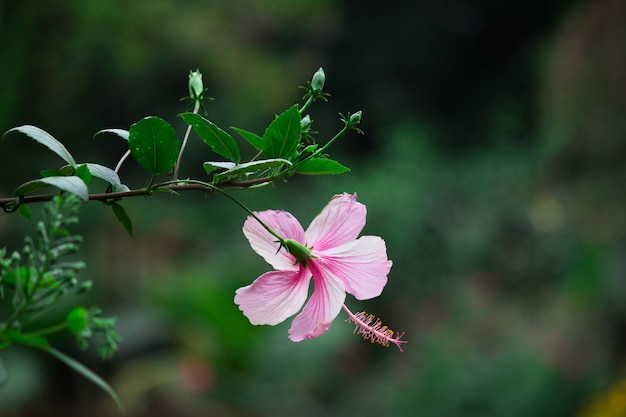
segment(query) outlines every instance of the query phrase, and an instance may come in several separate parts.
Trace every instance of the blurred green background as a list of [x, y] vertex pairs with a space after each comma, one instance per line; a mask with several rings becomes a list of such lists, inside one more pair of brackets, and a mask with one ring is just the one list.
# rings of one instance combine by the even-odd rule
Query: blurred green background
[[[302, 178], [236, 195], [254, 209], [281, 208], [292, 212], [306, 226], [334, 193], [356, 192], [369, 209], [365, 233], [383, 236], [394, 265], [382, 297], [362, 303], [348, 297], [349, 308], [374, 313], [409, 340], [404, 353], [362, 341], [340, 315], [325, 336], [295, 345], [286, 338], [290, 320], [275, 327], [252, 327], [233, 303], [234, 291], [270, 268], [250, 248], [240, 230], [246, 214], [219, 196], [181, 195], [129, 200], [125, 205], [135, 224], [135, 236], [129, 238], [110, 212], [96, 202], [85, 206], [77, 231], [86, 238], [80, 255], [89, 263], [84, 277], [95, 281], [95, 292], [85, 303], [96, 302], [117, 317], [124, 344], [111, 363], [98, 362], [95, 351], [79, 352], [70, 336], [53, 343], [100, 372], [119, 392], [131, 416], [397, 416], [448, 417], [625, 416], [626, 408], [625, 368], [626, 350], [626, 46], [626, 3], [617, 0], [407, 1], [202, 1], [198, 0], [72, 1], [3, 0], [0, 4], [0, 130], [33, 123], [63, 141], [78, 160], [114, 166], [125, 148], [119, 139], [92, 136], [102, 128], [126, 128], [147, 114], [163, 117], [184, 133], [176, 115], [185, 110], [188, 71], [199, 68], [214, 101], [207, 104], [210, 119], [224, 128], [233, 125], [256, 132], [302, 96], [302, 86], [320, 65], [325, 68], [331, 101], [310, 109], [321, 140], [341, 128], [337, 112], [363, 110], [363, 136], [350, 134], [329, 152], [353, 171], [337, 177]], [[54, 360], [27, 349], [4, 349], [1, 358], [10, 380], [0, 390], [0, 416], [118, 416], [111, 399]], [[0, 192], [4, 197], [43, 168], [57, 168], [60, 162], [39, 145], [13, 134], [0, 143]], [[14, 215], [0, 215], [0, 246], [17, 247], [34, 226]], [[201, 162], [212, 158], [199, 140], [191, 141], [180, 176], [202, 176]], [[120, 172], [125, 183], [139, 188], [146, 180], [132, 163]]]

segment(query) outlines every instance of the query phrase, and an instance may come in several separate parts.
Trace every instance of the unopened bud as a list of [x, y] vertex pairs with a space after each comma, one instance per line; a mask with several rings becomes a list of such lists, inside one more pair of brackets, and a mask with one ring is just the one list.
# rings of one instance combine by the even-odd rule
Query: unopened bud
[[350, 116], [349, 121], [349, 125], [351, 126], [355, 126], [359, 124], [361, 120], [362, 112], [363, 111], [358, 111]]
[[322, 91], [325, 81], [325, 74], [322, 67], [320, 67], [315, 73], [313, 76], [311, 83], [311, 88], [314, 92], [318, 92]]
[[191, 99], [195, 99], [200, 97], [204, 90], [202, 79], [202, 75], [199, 70], [194, 71], [190, 71], [189, 76], [189, 91]]
[[312, 123], [312, 121], [309, 115], [307, 113], [301, 120], [301, 130], [306, 132], [311, 125]]
[[89, 327], [89, 314], [87, 310], [83, 307], [76, 307], [67, 314], [66, 320], [66, 324], [68, 328], [72, 333], [77, 334], [82, 332]]

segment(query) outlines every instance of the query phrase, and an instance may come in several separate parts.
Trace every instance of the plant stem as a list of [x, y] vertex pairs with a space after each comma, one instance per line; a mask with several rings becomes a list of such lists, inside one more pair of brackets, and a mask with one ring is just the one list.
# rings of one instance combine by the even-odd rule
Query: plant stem
[[[191, 180], [187, 180], [171, 181], [171, 183], [178, 183], [183, 182], [189, 185], [198, 185], [202, 187], [206, 190], [209, 190], [217, 192], [228, 198], [240, 207], [256, 220], [263, 227], [273, 236], [277, 238], [281, 245], [284, 243], [284, 239], [266, 224], [250, 209], [234, 197], [232, 196], [224, 190], [209, 183], [197, 180]], [[166, 185], [164, 186], [172, 185], [169, 181], [158, 185]]]
[[41, 329], [27, 333], [22, 333], [23, 338], [24, 337], [33, 337], [44, 336], [50, 334], [59, 332], [65, 330], [67, 327], [67, 323], [63, 322], [56, 325], [51, 326], [43, 329]]
[[[192, 126], [188, 124], [186, 131], [179, 153], [173, 172], [172, 176], [172, 180], [177, 180], [178, 178], [179, 169], [181, 162], [183, 153], [186, 147]], [[197, 114], [200, 108], [201, 101], [198, 98], [195, 102], [193, 112], [195, 114]]]
[[350, 129], [346, 124], [340, 131], [323, 146], [314, 152], [292, 166], [291, 165], [290, 170], [285, 172], [287, 173], [291, 171], [295, 171], [295, 169], [306, 161], [311, 159], [321, 154], [326, 149], [347, 132]]
[[307, 100], [299, 110], [298, 110], [301, 116], [302, 116], [303, 112], [314, 102], [315, 98], [314, 96], [310, 95], [309, 96]]

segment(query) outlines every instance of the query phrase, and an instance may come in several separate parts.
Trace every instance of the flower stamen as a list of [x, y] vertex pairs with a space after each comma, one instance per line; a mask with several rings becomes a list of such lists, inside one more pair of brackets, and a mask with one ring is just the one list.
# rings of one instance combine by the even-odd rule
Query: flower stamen
[[390, 342], [397, 346], [401, 353], [404, 351], [400, 345], [408, 342], [400, 339], [406, 334], [403, 332], [397, 332], [394, 338], [394, 331], [382, 323], [381, 319], [364, 311], [354, 314], [344, 305], [342, 307], [349, 317], [345, 322], [351, 322], [355, 324], [354, 333], [358, 334], [366, 340], [370, 340], [371, 343], [377, 343], [388, 348]]

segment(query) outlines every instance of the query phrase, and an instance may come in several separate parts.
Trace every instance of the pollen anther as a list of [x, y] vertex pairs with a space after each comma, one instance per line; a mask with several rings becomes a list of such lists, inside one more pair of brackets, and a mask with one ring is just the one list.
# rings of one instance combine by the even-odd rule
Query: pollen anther
[[394, 331], [382, 323], [381, 319], [364, 311], [354, 314], [344, 305], [343, 308], [350, 317], [345, 321], [355, 323], [355, 328], [353, 333], [355, 333], [361, 336], [366, 340], [370, 340], [371, 343], [376, 343], [386, 347], [391, 343], [395, 344], [401, 352], [403, 351], [401, 344], [407, 343], [407, 341], [401, 340], [405, 333], [401, 332], [396, 333], [396, 337], [394, 337]]

